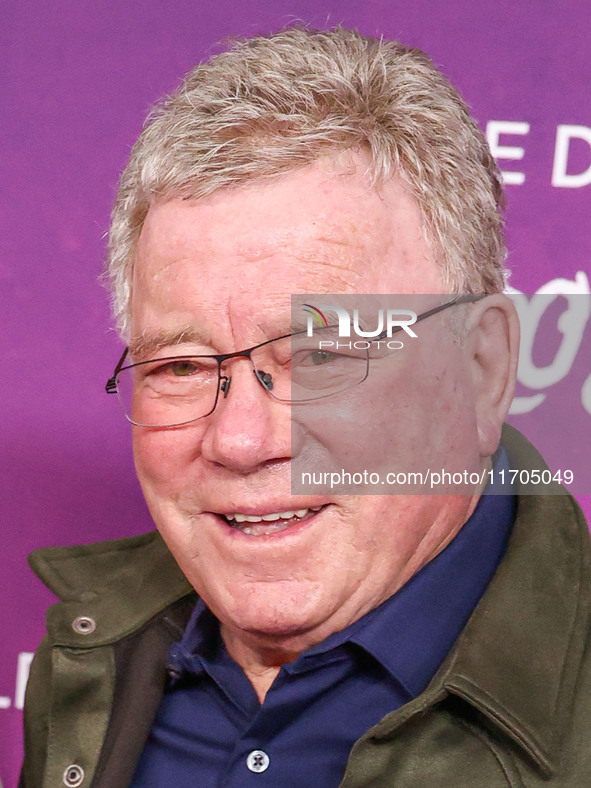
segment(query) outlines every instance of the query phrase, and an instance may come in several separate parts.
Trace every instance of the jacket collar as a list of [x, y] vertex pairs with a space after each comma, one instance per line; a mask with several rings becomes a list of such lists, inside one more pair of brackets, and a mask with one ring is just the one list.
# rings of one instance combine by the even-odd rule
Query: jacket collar
[[[63, 601], [51, 607], [47, 614], [48, 635], [52, 644], [82, 648], [90, 648], [115, 642], [137, 630], [156, 614], [182, 597], [194, 592], [157, 532], [152, 532], [140, 536], [79, 546], [48, 548], [35, 551], [28, 558], [33, 570], [48, 587]], [[93, 619], [95, 629], [78, 632], [74, 622], [81, 617]]]
[[546, 773], [551, 774], [555, 769], [563, 733], [567, 727], [588, 626], [589, 612], [589, 553], [587, 529], [572, 498], [526, 497], [520, 499], [515, 525], [506, 557], [463, 633], [442, 679], [446, 689], [470, 702], [528, 753]]

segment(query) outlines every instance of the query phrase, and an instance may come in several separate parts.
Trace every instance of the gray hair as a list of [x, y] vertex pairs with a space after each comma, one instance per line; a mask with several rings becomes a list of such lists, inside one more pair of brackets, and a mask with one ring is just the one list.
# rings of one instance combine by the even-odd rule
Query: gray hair
[[294, 27], [270, 36], [236, 41], [231, 49], [192, 69], [177, 90], [153, 108], [122, 175], [110, 223], [108, 275], [113, 294], [113, 309], [119, 330], [125, 336], [129, 326], [130, 285], [135, 251], [146, 215], [154, 200], [181, 198], [198, 200], [220, 189], [274, 176], [301, 167], [332, 151], [367, 150], [371, 157], [367, 175], [374, 186], [395, 174], [406, 183], [422, 214], [425, 236], [436, 251], [448, 292], [499, 292], [504, 284], [503, 196], [499, 172], [483, 135], [456, 90], [422, 51], [339, 28], [323, 32]]

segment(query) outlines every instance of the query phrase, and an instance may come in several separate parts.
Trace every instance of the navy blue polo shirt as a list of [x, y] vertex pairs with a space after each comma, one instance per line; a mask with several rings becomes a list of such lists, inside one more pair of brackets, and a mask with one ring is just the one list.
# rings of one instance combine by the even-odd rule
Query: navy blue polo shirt
[[[506, 495], [482, 495], [475, 510], [453, 541], [391, 598], [353, 624], [299, 655], [295, 662], [282, 666], [262, 705], [243, 671], [227, 652], [220, 635], [218, 622], [202, 602], [198, 603], [181, 641], [172, 646], [169, 655], [169, 681], [132, 782], [132, 788], [194, 787], [255, 788], [300, 788], [311, 785], [323, 788], [339, 786], [353, 743], [385, 716], [421, 693], [435, 674], [482, 596], [504, 553], [514, 517], [514, 498]], [[503, 452], [496, 465], [497, 469], [507, 463]]]

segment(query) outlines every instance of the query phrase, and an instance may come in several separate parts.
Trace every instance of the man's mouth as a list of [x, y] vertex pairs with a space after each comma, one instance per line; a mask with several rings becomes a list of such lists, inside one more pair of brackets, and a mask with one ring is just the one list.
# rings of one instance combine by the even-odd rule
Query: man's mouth
[[238, 512], [227, 514], [220, 515], [229, 525], [245, 534], [253, 536], [268, 535], [280, 532], [310, 518], [324, 507], [313, 507], [270, 513], [263, 515], [249, 515]]

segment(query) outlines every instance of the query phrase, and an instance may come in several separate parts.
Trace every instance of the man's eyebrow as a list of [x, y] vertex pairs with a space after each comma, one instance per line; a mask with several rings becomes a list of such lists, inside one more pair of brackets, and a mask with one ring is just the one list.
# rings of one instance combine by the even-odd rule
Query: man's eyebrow
[[293, 317], [290, 325], [285, 333], [297, 333], [305, 331], [307, 327], [307, 319], [298, 315]]
[[129, 355], [135, 360], [149, 358], [162, 349], [168, 347], [172, 347], [187, 343], [191, 343], [203, 345], [206, 344], [202, 335], [193, 327], [189, 326], [173, 329], [163, 329], [156, 332], [152, 332], [148, 330], [130, 340], [129, 347]]

